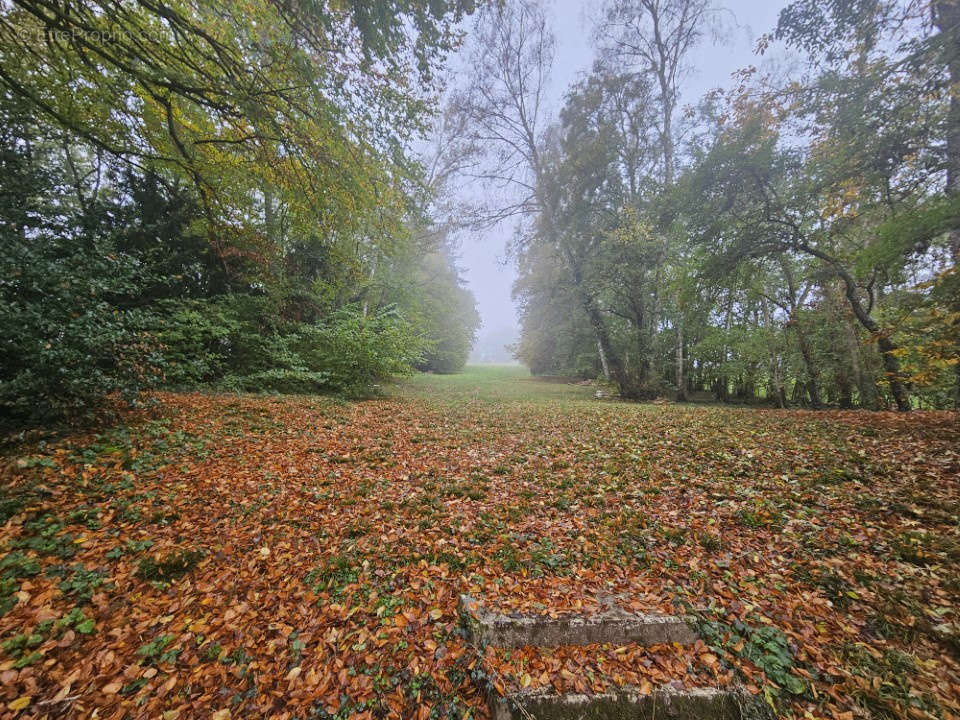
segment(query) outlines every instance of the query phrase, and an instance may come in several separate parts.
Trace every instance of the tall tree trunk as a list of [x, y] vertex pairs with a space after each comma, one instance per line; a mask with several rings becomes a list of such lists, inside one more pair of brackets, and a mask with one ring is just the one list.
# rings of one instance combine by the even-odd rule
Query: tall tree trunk
[[859, 406], [875, 410], [877, 406], [877, 396], [875, 383], [869, 373], [864, 372], [863, 361], [861, 355], [861, 351], [856, 329], [850, 320], [848, 315], [844, 313], [842, 323], [842, 328], [852, 375], [860, 396], [859, 401]]
[[676, 371], [677, 401], [686, 401], [687, 397], [684, 376], [684, 359], [683, 336], [682, 325], [678, 322], [676, 329]]
[[[782, 367], [778, 357], [776, 337], [771, 333], [768, 345], [770, 355], [769, 360], [770, 365], [771, 387], [771, 393], [775, 399], [777, 407], [782, 409], [786, 408], [788, 404]], [[768, 304], [765, 301], [762, 305], [762, 310], [764, 322], [767, 328], [773, 328], [773, 321], [770, 309]]]
[[580, 298], [581, 304], [594, 330], [602, 358], [606, 357], [606, 362], [612, 379], [617, 384], [620, 395], [627, 399], [641, 399], [637, 387], [632, 381], [624, 363], [614, 348], [601, 312], [594, 297], [589, 291], [584, 282], [581, 267], [576, 255], [567, 246], [563, 245], [562, 250], [569, 268], [574, 285]]
[[775, 364], [774, 371], [774, 388], [776, 395], [776, 403], [778, 408], [785, 409], [789, 407], [785, 386], [782, 375], [782, 372], [778, 364]]
[[886, 333], [866, 311], [856, 294], [856, 287], [849, 275], [844, 273], [843, 277], [846, 287], [846, 295], [857, 318], [863, 326], [877, 337], [877, 343], [881, 353], [882, 362], [890, 389], [892, 395], [899, 411], [906, 412], [911, 411], [911, 406], [908, 393], [902, 378], [902, 373], [897, 353], [899, 348], [889, 337]]
[[673, 184], [674, 178], [674, 158], [675, 152], [674, 141], [672, 135], [672, 124], [673, 102], [665, 97], [673, 91], [666, 80], [661, 77], [661, 91], [664, 95], [664, 104], [662, 112], [662, 122], [663, 126], [662, 143], [662, 149], [664, 165], [664, 186], [669, 187]]
[[803, 403], [804, 397], [806, 390], [804, 385], [798, 378], [794, 383], [792, 394], [792, 399], [793, 403]]
[[890, 389], [892, 395], [899, 411], [906, 412], [912, 410], [906, 387], [902, 379], [902, 373], [897, 353], [899, 348], [865, 310], [856, 295], [856, 288], [851, 283], [847, 283], [847, 295], [856, 316], [862, 325], [877, 337], [877, 343], [881, 353], [882, 362]]
[[612, 379], [617, 384], [620, 395], [626, 399], [641, 399], [638, 389], [631, 380], [623, 363], [613, 347], [605, 322], [595, 300], [578, 282], [578, 288], [580, 292], [582, 304], [596, 335], [602, 353], [606, 357]]
[[728, 379], [724, 370], [728, 366], [729, 356], [729, 347], [727, 343], [731, 326], [733, 306], [733, 301], [729, 300], [727, 305], [724, 323], [724, 342], [722, 348], [722, 354], [720, 364], [720, 373], [714, 384], [714, 394], [721, 401], [726, 402], [729, 398], [729, 386]]
[[840, 366], [837, 378], [837, 383], [838, 403], [842, 409], [849, 409], [853, 407], [853, 384], [850, 376], [845, 368]]
[[609, 382], [611, 375], [609, 364], [602, 344], [598, 339], [597, 345], [599, 357], [604, 378]]
[[804, 364], [807, 374], [807, 380], [805, 384], [810, 398], [811, 406], [815, 409], [819, 409], [823, 406], [819, 382], [819, 370], [815, 360], [813, 351], [810, 345], [808, 336], [804, 330], [800, 328], [797, 320], [792, 317], [794, 330], [797, 337], [798, 345]]
[[908, 412], [912, 409], [906, 387], [900, 378], [902, 377], [900, 364], [895, 352], [900, 348], [886, 336], [881, 334], [878, 338], [878, 345], [880, 349], [884, 368], [893, 397], [899, 411]]

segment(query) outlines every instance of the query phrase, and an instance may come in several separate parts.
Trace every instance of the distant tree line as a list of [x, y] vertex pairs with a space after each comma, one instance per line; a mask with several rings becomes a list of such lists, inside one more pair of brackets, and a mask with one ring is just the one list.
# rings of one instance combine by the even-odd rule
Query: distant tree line
[[339, 3], [209, 2], [205, 0], [52, 3], [16, 0], [0, 9], [0, 414], [6, 426], [88, 416], [113, 393], [132, 398], [144, 387], [212, 387], [251, 391], [369, 393], [381, 379], [418, 368], [450, 373], [464, 365], [479, 323], [472, 296], [461, 283], [448, 228], [429, 217], [439, 189], [428, 168], [410, 152], [411, 143], [427, 130], [438, 90], [436, 69], [457, 42], [456, 24], [473, 8], [469, 0]]
[[521, 308], [521, 337], [515, 353], [536, 374], [607, 376], [624, 398], [705, 398], [788, 407], [949, 408], [960, 402], [960, 4], [953, 0], [797, 0], [781, 12], [776, 29], [761, 40], [760, 49], [780, 40], [799, 60], [784, 76], [745, 69], [732, 89], [711, 92], [692, 108], [679, 103], [692, 52], [728, 16], [709, 0], [608, 0], [595, 32], [596, 59], [591, 71], [568, 90], [557, 121], [549, 121], [542, 102], [553, 57], [553, 40], [539, 2], [516, 0], [478, 13], [474, 43], [478, 76], [456, 96], [454, 106], [464, 119], [463, 151], [477, 157], [478, 174], [492, 185], [514, 189], [488, 216], [522, 218], [516, 246], [520, 274], [514, 291]]

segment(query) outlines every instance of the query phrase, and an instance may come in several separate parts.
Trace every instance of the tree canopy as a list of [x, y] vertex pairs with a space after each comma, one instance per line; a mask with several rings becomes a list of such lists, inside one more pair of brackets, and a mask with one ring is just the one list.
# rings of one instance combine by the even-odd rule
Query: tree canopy
[[[956, 263], [959, 249], [957, 88], [960, 83], [957, 3], [797, 1], [783, 9], [776, 26], [758, 48], [780, 41], [802, 59], [788, 78], [746, 69], [732, 89], [719, 89], [682, 108], [680, 98], [692, 52], [722, 21], [721, 8], [699, 0], [608, 0], [597, 22], [592, 72], [569, 88], [556, 121], [527, 113], [536, 84], [510, 87], [508, 77], [539, 78], [549, 76], [552, 55], [521, 52], [524, 17], [537, 18], [540, 6], [530, 1], [512, 4], [512, 14], [500, 14], [494, 34], [477, 33], [490, 50], [466, 114], [479, 134], [504, 150], [487, 152], [488, 176], [516, 184], [523, 221], [517, 246], [520, 273], [514, 293], [520, 304], [522, 331], [516, 354], [538, 374], [605, 376], [613, 382], [622, 397], [710, 397], [751, 403], [910, 409], [917, 406], [948, 407], [960, 401], [960, 327]], [[500, 126], [525, 132], [484, 133], [486, 118], [501, 117]], [[549, 42], [549, 28], [525, 21]], [[500, 96], [482, 88], [502, 86]]]
[[[117, 390], [134, 395], [139, 387], [204, 383], [247, 389], [368, 392], [379, 379], [425, 364], [438, 352], [447, 371], [462, 365], [478, 322], [471, 297], [461, 286], [452, 238], [432, 230], [428, 207], [438, 191], [411, 147], [429, 129], [442, 61], [460, 40], [456, 25], [473, 8], [470, 2], [243, 3], [233, 2], [48, 3], [27, 1], [8, 4], [0, 13], [0, 108], [4, 116], [3, 149], [2, 312], [5, 360], [0, 385], [0, 402], [17, 421], [83, 413]], [[427, 307], [440, 301], [455, 320], [441, 320]], [[425, 273], [418, 259], [426, 257], [433, 272]]]

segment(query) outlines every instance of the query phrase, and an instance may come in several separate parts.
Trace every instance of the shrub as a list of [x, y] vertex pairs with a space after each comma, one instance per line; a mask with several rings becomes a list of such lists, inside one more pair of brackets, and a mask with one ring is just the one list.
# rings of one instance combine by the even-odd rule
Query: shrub
[[142, 386], [154, 380], [158, 359], [151, 337], [144, 331], [146, 315], [143, 311], [119, 309], [112, 302], [113, 297], [130, 289], [137, 271], [133, 260], [115, 252], [110, 242], [41, 236], [26, 240], [4, 233], [0, 245], [0, 354], [5, 359], [0, 370], [0, 414], [11, 424], [36, 423], [76, 418], [97, 409], [108, 395], [118, 391], [131, 400]]
[[329, 388], [347, 395], [360, 396], [368, 394], [376, 383], [390, 376], [408, 374], [422, 357], [423, 341], [416, 333], [414, 328], [394, 307], [388, 307], [365, 316], [358, 308], [340, 309], [315, 327], [304, 327], [290, 345], [308, 368], [329, 375]]
[[408, 373], [421, 356], [423, 342], [403, 316], [392, 307], [365, 315], [357, 308], [343, 308], [315, 324], [278, 320], [272, 300], [265, 296], [229, 295], [202, 301], [181, 301], [164, 305], [168, 311], [158, 328], [157, 337], [162, 345], [165, 382], [173, 386], [189, 386], [202, 383], [233, 391], [297, 393], [339, 393], [352, 396], [369, 395], [374, 384], [391, 375]]
[[175, 387], [187, 387], [218, 379], [226, 370], [231, 336], [239, 331], [241, 324], [237, 316], [219, 303], [206, 300], [188, 300], [184, 301], [165, 301], [159, 304], [161, 311], [157, 317], [156, 336], [163, 355], [163, 383]]
[[316, 394], [329, 391], [331, 387], [329, 374], [300, 369], [286, 369], [277, 368], [243, 376], [231, 375], [226, 376], [218, 385], [223, 389], [241, 392], [271, 392], [295, 394]]

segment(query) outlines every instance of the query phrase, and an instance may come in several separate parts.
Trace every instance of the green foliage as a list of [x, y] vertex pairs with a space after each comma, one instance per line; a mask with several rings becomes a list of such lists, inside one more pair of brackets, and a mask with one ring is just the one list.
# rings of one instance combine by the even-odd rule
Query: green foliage
[[71, 628], [81, 634], [89, 635], [95, 633], [95, 625], [93, 619], [86, 616], [82, 609], [75, 607], [66, 615], [56, 621], [54, 628], [59, 631], [67, 628]]
[[333, 390], [328, 373], [297, 369], [274, 368], [242, 376], [232, 375], [226, 376], [219, 382], [218, 386], [223, 389], [241, 392], [269, 392], [289, 394], [319, 394]]
[[167, 301], [162, 304], [155, 335], [163, 354], [163, 371], [165, 384], [175, 388], [192, 386], [221, 378], [229, 365], [229, 353], [233, 345], [245, 338], [241, 333], [242, 325], [240, 314], [232, 304], [232, 295], [206, 300]]
[[750, 661], [763, 671], [769, 683], [764, 689], [764, 696], [768, 703], [775, 707], [775, 699], [786, 693], [790, 695], [805, 695], [808, 691], [806, 682], [791, 670], [798, 665], [791, 650], [790, 643], [783, 631], [773, 625], [753, 626], [737, 620], [730, 625], [721, 621], [705, 620], [699, 624], [699, 630], [705, 641], [720, 653], [730, 652]]
[[[450, 250], [427, 254], [412, 271], [413, 279], [422, 290], [407, 301], [411, 307], [408, 311], [421, 329], [424, 344], [423, 355], [417, 362], [418, 369], [439, 373], [453, 373], [462, 370], [470, 353], [480, 321], [475, 305], [473, 294], [462, 286]], [[400, 307], [406, 307], [401, 300]]]
[[[190, 367], [188, 372], [177, 371], [180, 381], [208, 381], [223, 389], [238, 391], [296, 393], [337, 393], [353, 396], [369, 393], [375, 384], [394, 375], [409, 373], [420, 358], [423, 342], [415, 326], [390, 306], [367, 314], [357, 307], [345, 307], [311, 324], [288, 322], [265, 326], [270, 319], [268, 299], [227, 297], [204, 302], [192, 302], [186, 314], [175, 313], [175, 328], [159, 333], [171, 365], [178, 368]], [[193, 325], [188, 317], [195, 314], [198, 322]], [[212, 308], [210, 313], [203, 313], [201, 306]]]
[[28, 521], [24, 525], [25, 532], [21, 538], [13, 541], [8, 546], [13, 550], [29, 550], [44, 555], [67, 559], [73, 557], [76, 553], [75, 535], [68, 533], [62, 533], [65, 525], [50, 514], [42, 514]]
[[118, 255], [110, 241], [98, 239], [85, 242], [46, 235], [25, 241], [5, 229], [0, 234], [0, 350], [4, 357], [0, 378], [0, 407], [6, 422], [35, 422], [77, 416], [97, 407], [108, 394], [118, 392], [130, 398], [153, 379], [158, 358], [148, 337], [143, 333], [144, 315], [141, 311], [117, 308], [111, 298], [130, 290], [137, 274], [134, 260]]
[[12, 493], [3, 488], [0, 492], [0, 523], [5, 523], [12, 517], [20, 513], [28, 504], [30, 499], [30, 495], [24, 492]]
[[[75, 7], [54, 9], [29, 0], [19, 0], [5, 10], [0, 47], [0, 87], [30, 99], [75, 136], [137, 168], [148, 165], [177, 173], [204, 194], [205, 224], [221, 233], [219, 240], [245, 252], [263, 249], [249, 231], [257, 224], [250, 192], [269, 188], [272, 198], [286, 205], [285, 222], [320, 229], [321, 234], [362, 232], [375, 219], [395, 225], [402, 206], [392, 151], [419, 128], [435, 87], [431, 79], [436, 65], [457, 42], [454, 26], [473, 4], [462, 0], [438, 0], [430, 3], [396, 0], [386, 3], [327, 3], [280, 5], [268, 2], [177, 2], [162, 8], [144, 2], [119, 7], [97, 0], [85, 0]], [[32, 73], [21, 60], [30, 55], [46, 69], [43, 74]], [[37, 42], [49, 32], [54, 41]]]
[[67, 629], [71, 628], [79, 633], [88, 635], [95, 632], [95, 627], [92, 619], [86, 617], [80, 608], [73, 608], [70, 613], [55, 622], [48, 620], [37, 624], [30, 633], [24, 632], [9, 638], [2, 643], [2, 649], [13, 660], [12, 667], [18, 670], [33, 664], [43, 659], [44, 655], [37, 650], [49, 637], [59, 637]]
[[360, 308], [348, 307], [337, 311], [314, 327], [304, 328], [293, 340], [291, 347], [307, 368], [315, 368], [329, 377], [329, 387], [348, 395], [361, 395], [369, 392], [375, 384], [391, 376], [409, 373], [422, 356], [423, 341], [412, 324], [396, 308], [388, 307], [366, 314]]
[[723, 546], [722, 538], [716, 534], [708, 532], [700, 532], [697, 536], [697, 541], [700, 546], [709, 553], [714, 553], [720, 550]]
[[[603, 22], [615, 63], [602, 63], [567, 92], [559, 120], [529, 152], [538, 162], [526, 168], [536, 185], [530, 200], [536, 217], [518, 244], [519, 275], [514, 291], [521, 308], [521, 336], [516, 355], [535, 373], [596, 377], [602, 368], [624, 398], [649, 399], [658, 396], [790, 407], [949, 408], [960, 402], [960, 350], [956, 271], [960, 240], [956, 185], [960, 172], [956, 103], [958, 24], [953, 3], [932, 3], [928, 22], [901, 3], [795, 0], [781, 12], [775, 37], [808, 54], [810, 72], [769, 92], [769, 76], [758, 82], [745, 73], [739, 88], [709, 93], [689, 116], [689, 154], [672, 153], [682, 134], [660, 131], [675, 108], [662, 93], [666, 77], [655, 52], [623, 53], [623, 48], [655, 48], [668, 39], [651, 31], [677, 21], [674, 5], [613, 0]], [[525, 60], [520, 53], [497, 64], [487, 82], [496, 83]], [[691, 38], [704, 30], [693, 13], [684, 16]], [[694, 42], [671, 55], [681, 64]], [[519, 69], [532, 72], [538, 56]], [[502, 142], [504, 158], [517, 150]], [[677, 5], [704, 9], [704, 2]]]
[[5, 423], [19, 424], [53, 420], [80, 415], [95, 409], [109, 393], [119, 392], [129, 398], [152, 379], [155, 359], [149, 339], [142, 331], [145, 314], [135, 308], [119, 306], [116, 298], [134, 291], [141, 274], [136, 258], [120, 252], [109, 229], [103, 208], [91, 204], [76, 208], [59, 198], [68, 191], [64, 175], [57, 168], [53, 131], [34, 122], [21, 104], [4, 95], [0, 100], [3, 130], [0, 134], [0, 281], [0, 353], [5, 358], [0, 370], [0, 406]]
[[81, 565], [77, 564], [67, 568], [60, 566], [55, 566], [48, 571], [48, 575], [61, 575], [65, 578], [59, 583], [59, 589], [65, 594], [75, 596], [80, 603], [89, 602], [93, 594], [100, 588], [111, 589], [114, 585], [105, 583], [106, 573], [96, 569], [88, 570]]
[[[67, 10], [43, 8], [23, 0], [5, 9], [0, 36], [0, 275], [0, 414], [10, 427], [88, 419], [114, 396], [132, 403], [142, 388], [164, 386], [183, 390], [200, 386], [249, 391], [367, 394], [382, 380], [425, 361], [447, 371], [463, 364], [476, 322], [471, 299], [461, 287], [451, 260], [432, 242], [412, 240], [431, 195], [417, 187], [419, 168], [396, 151], [428, 116], [434, 66], [458, 41], [452, 27], [473, 4], [456, 0], [423, 4], [401, 0], [373, 8], [357, 5], [284, 8], [268, 3], [182, 4], [162, 12], [140, 2], [107, 11], [95, 0]], [[114, 42], [102, 53], [88, 43], [90, 32], [142, 42]], [[24, 45], [46, 68], [42, 75], [22, 72]], [[183, 53], [183, 41], [216, 48], [210, 56]], [[427, 256], [443, 275], [435, 284], [417, 261]], [[54, 26], [59, 40], [29, 45]], [[60, 42], [68, 26], [84, 41]]]
[[160, 636], [142, 646], [138, 649], [136, 654], [142, 658], [144, 662], [155, 664], [174, 663], [182, 650], [178, 648], [169, 648], [170, 644], [174, 642], [177, 637], [168, 634]]
[[328, 591], [335, 597], [341, 597], [344, 593], [346, 586], [358, 582], [360, 574], [360, 561], [356, 555], [345, 553], [333, 557], [325, 566], [310, 571], [305, 578], [305, 583], [317, 593]]
[[17, 602], [15, 594], [20, 588], [18, 580], [39, 574], [41, 569], [39, 563], [29, 558], [21, 552], [8, 552], [0, 561], [0, 615], [4, 614], [14, 607]]
[[21, 633], [3, 642], [2, 648], [6, 654], [14, 659], [13, 668], [19, 670], [41, 660], [43, 655], [35, 650], [46, 639], [42, 633]]

